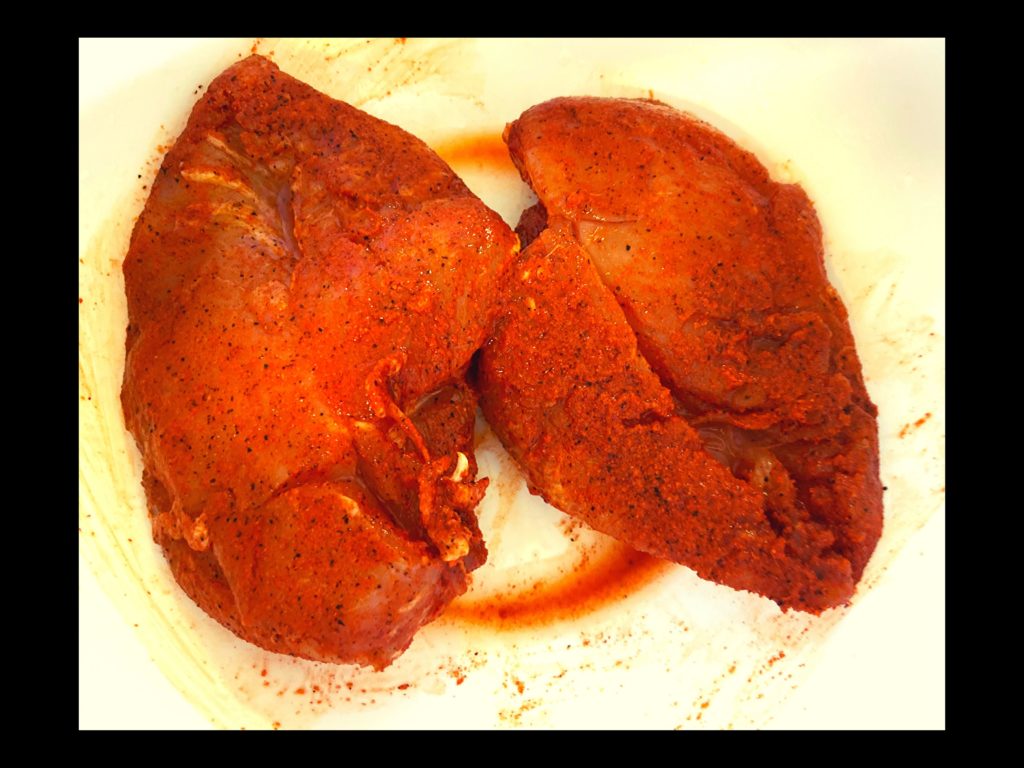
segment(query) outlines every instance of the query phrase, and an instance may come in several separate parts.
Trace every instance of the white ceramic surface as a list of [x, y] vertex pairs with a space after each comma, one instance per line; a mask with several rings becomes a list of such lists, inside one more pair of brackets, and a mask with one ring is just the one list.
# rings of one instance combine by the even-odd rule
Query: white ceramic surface
[[[203, 84], [253, 46], [252, 40], [82, 40], [80, 46], [80, 282], [81, 288], [80, 727], [88, 728], [257, 727], [623, 727], [942, 728], [945, 722], [944, 563], [944, 45], [942, 41], [665, 40], [534, 41], [257, 41], [287, 72], [417, 134], [433, 146], [466, 133], [496, 130], [535, 102], [565, 94], [652, 95], [703, 117], [755, 151], [778, 178], [800, 181], [815, 201], [825, 229], [830, 275], [848, 305], [871, 394], [879, 405], [887, 529], [853, 606], [816, 621], [778, 614], [768, 602], [699, 581], [683, 569], [582, 621], [520, 633], [489, 633], [444, 622], [427, 628], [402, 660], [382, 676], [292, 663], [237, 642], [178, 595], [149, 537], [137, 487], [137, 463], [113, 400], [123, 361], [123, 289], [119, 273], [126, 238], [164, 146], [174, 140]], [[482, 197], [512, 222], [530, 194], [513, 179], [456, 166]], [[481, 463], [504, 486], [515, 514], [540, 526], [557, 522], [541, 504], [517, 492], [517, 476], [495, 448]], [[522, 552], [563, 546], [558, 536], [539, 543], [509, 522], [484, 580], [523, 566]], [[494, 498], [483, 514], [493, 526], [503, 514]], [[327, 692], [319, 699], [306, 695], [307, 681], [319, 681]]]

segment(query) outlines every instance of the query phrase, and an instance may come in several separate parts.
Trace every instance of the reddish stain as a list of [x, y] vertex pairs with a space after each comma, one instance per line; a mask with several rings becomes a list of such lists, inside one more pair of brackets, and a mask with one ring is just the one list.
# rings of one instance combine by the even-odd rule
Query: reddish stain
[[519, 174], [510, 158], [507, 148], [500, 135], [496, 133], [481, 133], [464, 136], [441, 144], [434, 149], [450, 166], [475, 166]]
[[447, 608], [445, 615], [469, 623], [504, 629], [542, 624], [583, 615], [615, 602], [642, 588], [673, 567], [671, 563], [637, 551], [616, 541], [605, 553], [585, 560], [575, 570], [558, 579], [537, 583], [525, 589], [484, 600], [467, 601], [457, 600]]
[[927, 422], [932, 416], [931, 412], [927, 412], [924, 416], [912, 423], [905, 424], [901, 429], [898, 436], [901, 438], [905, 437], [911, 429], [917, 429]]

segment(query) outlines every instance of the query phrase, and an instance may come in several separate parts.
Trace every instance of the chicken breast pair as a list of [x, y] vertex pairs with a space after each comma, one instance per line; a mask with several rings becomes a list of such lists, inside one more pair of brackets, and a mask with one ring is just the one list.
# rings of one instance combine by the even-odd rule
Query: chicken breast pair
[[422, 141], [298, 82], [256, 55], [229, 68], [213, 82], [159, 170], [124, 263], [130, 320], [122, 400], [127, 424], [142, 451], [153, 529], [181, 586], [206, 612], [244, 638], [270, 650], [321, 660], [387, 666], [467, 585], [467, 575], [487, 557], [474, 512], [488, 481], [477, 479], [471, 439], [478, 396], [465, 377], [479, 349], [477, 385], [485, 415], [539, 493], [563, 510], [640, 549], [691, 567], [704, 577], [764, 595], [785, 607], [817, 612], [848, 600], [879, 536], [882, 517], [876, 426], [842, 305], [825, 278], [819, 227], [811, 205], [799, 187], [774, 184], [757, 160], [710, 127], [659, 103], [565, 98], [530, 109], [507, 131], [511, 156], [542, 202], [525, 213], [515, 236]]

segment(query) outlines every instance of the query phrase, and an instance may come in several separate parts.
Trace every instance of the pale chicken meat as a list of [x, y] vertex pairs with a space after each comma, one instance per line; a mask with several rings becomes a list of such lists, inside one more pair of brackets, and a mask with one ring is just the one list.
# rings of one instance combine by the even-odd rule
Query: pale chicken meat
[[502, 318], [480, 357], [479, 384], [485, 416], [527, 474], [532, 487], [559, 508], [639, 549], [687, 565], [705, 578], [767, 596], [785, 607], [817, 612], [849, 600], [881, 533], [882, 507], [875, 408], [866, 391], [844, 306], [826, 278], [820, 224], [802, 188], [774, 182], [756, 158], [712, 127], [661, 103], [646, 100], [563, 98], [532, 107], [508, 128], [506, 138], [513, 160], [541, 202], [523, 214], [518, 230], [525, 247], [503, 292]]
[[206, 612], [244, 638], [267, 649], [320, 660], [386, 666], [410, 644], [414, 633], [466, 589], [467, 577], [487, 556], [473, 512], [487, 484], [477, 480], [472, 444], [476, 399], [463, 378], [472, 355], [485, 340], [493, 318], [499, 276], [517, 248], [515, 236], [426, 145], [402, 130], [313, 90], [256, 55], [229, 68], [213, 81], [164, 161], [133, 233], [124, 268], [130, 320], [122, 399], [126, 421], [140, 448], [154, 532], [181, 586]]

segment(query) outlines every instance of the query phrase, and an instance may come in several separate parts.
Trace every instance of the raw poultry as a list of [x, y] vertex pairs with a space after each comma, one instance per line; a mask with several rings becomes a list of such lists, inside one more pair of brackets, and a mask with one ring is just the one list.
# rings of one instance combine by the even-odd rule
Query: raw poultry
[[321, 660], [385, 666], [410, 644], [414, 633], [466, 589], [467, 577], [487, 556], [473, 512], [487, 484], [478, 480], [471, 446], [476, 402], [463, 374], [492, 324], [498, 277], [516, 249], [515, 236], [426, 145], [404, 131], [311, 89], [256, 55], [229, 68], [213, 81], [164, 161], [134, 231], [124, 266], [130, 320], [122, 401], [127, 424], [140, 447], [154, 532], [180, 585], [206, 612], [242, 637], [270, 650]]
[[564, 97], [533, 107], [510, 126], [505, 135], [513, 160], [541, 201], [524, 213], [518, 229], [524, 248], [502, 293], [502, 318], [480, 357], [479, 382], [483, 412], [539, 493], [556, 506], [640, 550], [687, 565], [705, 578], [767, 596], [783, 606], [816, 613], [849, 600], [882, 531], [882, 503], [875, 408], [866, 391], [844, 306], [825, 274], [820, 224], [801, 187], [776, 183], [754, 156], [708, 125], [656, 101]]

